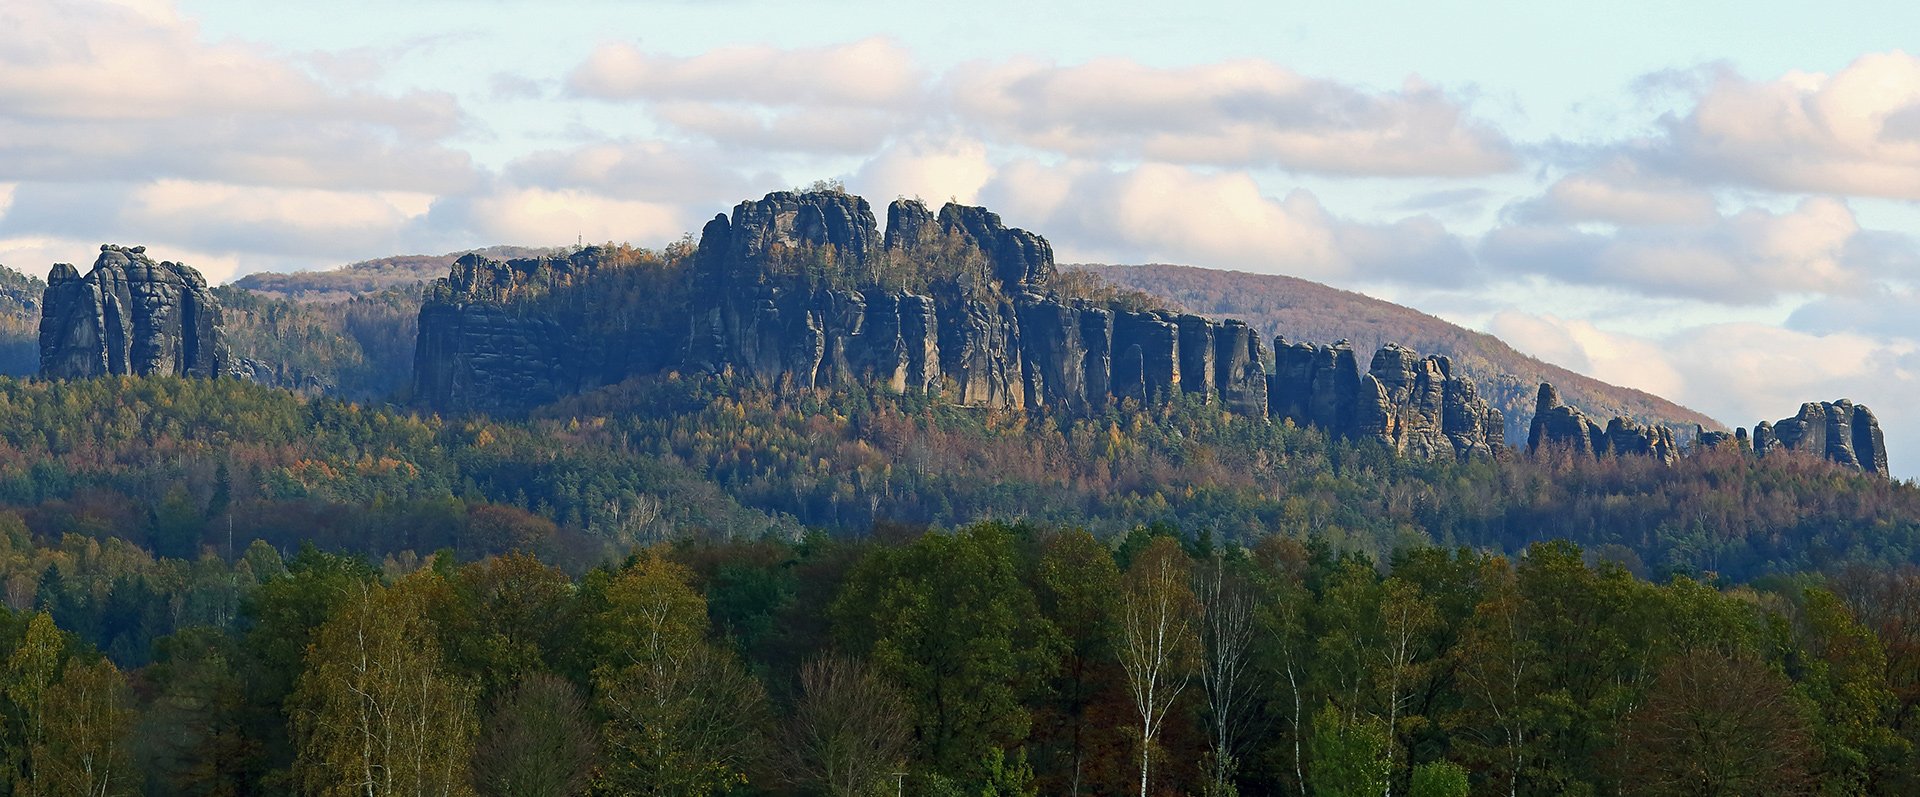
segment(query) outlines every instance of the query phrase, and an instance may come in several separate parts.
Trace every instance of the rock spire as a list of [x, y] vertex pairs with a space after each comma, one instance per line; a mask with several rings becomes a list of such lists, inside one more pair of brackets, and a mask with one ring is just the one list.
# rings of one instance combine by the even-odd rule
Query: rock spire
[[201, 275], [191, 267], [176, 262], [153, 262], [143, 248], [105, 244], [89, 272], [84, 277], [70, 264], [54, 264], [43, 299], [40, 332], [41, 376], [57, 379], [75, 379], [109, 375], [176, 375], [209, 378], [233, 373], [233, 365], [222, 327], [222, 312]]

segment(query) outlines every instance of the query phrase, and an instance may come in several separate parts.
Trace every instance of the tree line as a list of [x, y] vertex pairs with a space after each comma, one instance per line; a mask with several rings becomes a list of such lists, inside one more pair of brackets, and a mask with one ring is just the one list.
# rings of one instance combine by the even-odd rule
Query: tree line
[[1920, 657], [1911, 609], [1920, 598], [1920, 571], [1859, 569], [1719, 586], [1680, 575], [1655, 584], [1565, 542], [1539, 543], [1513, 558], [1465, 549], [1409, 548], [1382, 559], [1280, 534], [1240, 546], [1158, 525], [1103, 540], [1081, 529], [982, 523], [950, 531], [880, 525], [862, 537], [662, 542], [572, 575], [521, 551], [461, 563], [451, 551], [380, 564], [307, 546], [290, 558], [259, 542], [234, 559], [149, 565], [195, 571], [227, 589], [230, 611], [169, 607], [186, 617], [136, 664], [98, 645], [100, 630], [60, 622], [71, 605], [116, 599], [87, 576], [102, 564], [53, 559], [64, 586], [0, 614], [0, 757], [7, 794], [862, 795], [1025, 795], [1910, 794], [1920, 782], [1914, 752]]

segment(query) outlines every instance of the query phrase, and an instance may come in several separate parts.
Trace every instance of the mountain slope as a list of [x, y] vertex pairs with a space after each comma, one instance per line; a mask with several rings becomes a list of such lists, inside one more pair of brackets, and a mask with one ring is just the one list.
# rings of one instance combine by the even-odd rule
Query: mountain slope
[[46, 285], [43, 280], [0, 265], [0, 375], [27, 376], [37, 374], [39, 366], [38, 331], [41, 315], [40, 304]]
[[395, 287], [409, 287], [446, 276], [453, 262], [462, 255], [472, 251], [493, 259], [532, 257], [549, 253], [550, 249], [500, 245], [439, 255], [400, 255], [359, 262], [324, 271], [307, 271], [287, 273], [263, 272], [245, 275], [230, 284], [271, 298], [305, 302], [339, 302], [358, 295]]
[[1329, 343], [1344, 338], [1350, 340], [1365, 369], [1366, 357], [1386, 342], [1397, 342], [1422, 352], [1448, 355], [1456, 367], [1475, 379], [1483, 396], [1505, 414], [1509, 443], [1525, 444], [1539, 383], [1552, 382], [1566, 402], [1604, 420], [1617, 415], [1673, 427], [1683, 437], [1690, 437], [1696, 423], [1711, 430], [1724, 428], [1708, 416], [1643, 391], [1612, 385], [1524, 355], [1493, 336], [1469, 330], [1406, 307], [1297, 278], [1182, 266], [1154, 264], [1138, 266], [1079, 265], [1122, 288], [1137, 290], [1173, 301], [1195, 313], [1243, 319], [1269, 337], [1282, 334], [1290, 341]]

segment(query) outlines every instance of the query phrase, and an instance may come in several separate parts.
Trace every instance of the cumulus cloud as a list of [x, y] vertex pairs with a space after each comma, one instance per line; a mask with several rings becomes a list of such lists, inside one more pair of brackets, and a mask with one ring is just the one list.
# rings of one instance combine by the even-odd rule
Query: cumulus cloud
[[1083, 162], [1055, 168], [1026, 160], [1003, 169], [981, 191], [982, 199], [1024, 225], [1046, 231], [1056, 244], [1089, 259], [1182, 262], [1330, 280], [1396, 279], [1425, 284], [1462, 285], [1477, 279], [1477, 270], [1462, 243], [1429, 217], [1417, 216], [1392, 224], [1366, 224], [1340, 218], [1327, 211], [1311, 193], [1298, 189], [1279, 199], [1269, 198], [1246, 173], [1205, 174], [1183, 167], [1151, 163], [1123, 171]]
[[441, 92], [418, 92], [396, 95], [328, 87], [287, 63], [237, 43], [200, 43], [197, 28], [164, 4], [125, 5], [93, 0], [16, 0], [0, 7], [0, 179], [22, 180], [176, 178], [256, 185], [454, 191], [475, 182], [469, 156], [433, 143], [461, 126], [464, 118], [453, 98]]
[[723, 47], [689, 58], [644, 52], [629, 43], [617, 42], [602, 43], [568, 78], [569, 89], [581, 95], [610, 100], [687, 100], [703, 102], [736, 102], [767, 106], [818, 105], [864, 107], [895, 107], [916, 97], [923, 90], [924, 76], [916, 67], [911, 51], [888, 37], [872, 37], [845, 44], [784, 50], [766, 46]]
[[1395, 91], [1374, 92], [1335, 81], [1305, 77], [1266, 60], [1244, 59], [1179, 68], [1153, 68], [1129, 59], [1100, 58], [1069, 67], [1027, 58], [961, 65], [938, 77], [917, 69], [911, 53], [894, 40], [876, 37], [834, 46], [808, 48], [728, 47], [688, 58], [648, 53], [628, 43], [605, 43], [571, 73], [567, 85], [578, 95], [606, 100], [649, 102], [657, 118], [685, 132], [726, 144], [770, 151], [869, 152], [886, 137], [936, 132], [955, 120], [983, 140], [1071, 156], [1241, 168], [1268, 167], [1327, 174], [1405, 176], [1471, 176], [1511, 170], [1519, 163], [1510, 143], [1494, 128], [1469, 117], [1461, 102], [1414, 78]]
[[[1905, 237], [1863, 230], [1845, 201], [1826, 197], [1807, 197], [1792, 210], [1779, 213], [1752, 207], [1731, 215], [1715, 215], [1704, 224], [1653, 224], [1593, 232], [1576, 225], [1521, 221], [1498, 228], [1483, 238], [1479, 254], [1492, 268], [1513, 274], [1540, 274], [1575, 284], [1612, 285], [1653, 295], [1687, 297], [1729, 304], [1764, 304], [1790, 293], [1857, 293], [1868, 289], [1876, 280], [1907, 267], [1913, 260], [1913, 246]], [[1550, 194], [1541, 204], [1551, 209], [1556, 201]]]
[[1729, 72], [1716, 74], [1689, 113], [1663, 119], [1664, 139], [1648, 143], [1638, 156], [1672, 173], [1717, 183], [1747, 185], [1779, 191], [1920, 199], [1920, 59], [1897, 51], [1863, 56], [1835, 75], [1794, 71], [1772, 81], [1751, 81]]
[[1152, 68], [1127, 58], [1100, 58], [1072, 67], [1018, 58], [1001, 64], [973, 64], [956, 70], [949, 82], [956, 112], [985, 129], [1032, 147], [1082, 157], [1137, 158], [1179, 164], [1278, 168], [1335, 175], [1481, 175], [1509, 170], [1518, 165], [1509, 143], [1496, 129], [1469, 119], [1459, 104], [1436, 88], [1411, 78], [1397, 91], [1373, 93], [1337, 81], [1308, 78], [1262, 59], [1241, 59], [1182, 68]]
[[996, 171], [982, 142], [959, 135], [921, 135], [892, 145], [864, 164], [849, 182], [852, 188], [883, 204], [894, 197], [920, 197], [935, 205], [950, 199], [965, 204], [976, 204], [979, 193]]
[[1665, 175], [1648, 175], [1636, 162], [1626, 158], [1614, 158], [1598, 167], [1565, 176], [1554, 182], [1541, 197], [1518, 204], [1513, 215], [1531, 222], [1562, 223], [1596, 222], [1619, 225], [1654, 226], [1707, 224], [1718, 220], [1717, 202], [1711, 191], [1689, 181]]

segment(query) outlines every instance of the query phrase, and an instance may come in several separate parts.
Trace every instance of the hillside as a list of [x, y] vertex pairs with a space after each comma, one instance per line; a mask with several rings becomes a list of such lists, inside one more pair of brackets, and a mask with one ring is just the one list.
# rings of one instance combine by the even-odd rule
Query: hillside
[[1121, 287], [1162, 297], [1196, 313], [1242, 319], [1268, 336], [1283, 335], [1290, 341], [1330, 342], [1344, 338], [1352, 341], [1355, 352], [1372, 352], [1386, 342], [1397, 342], [1424, 353], [1446, 354], [1459, 369], [1476, 380], [1484, 397], [1505, 414], [1509, 443], [1525, 443], [1539, 383], [1553, 383], [1565, 401], [1592, 416], [1606, 418], [1618, 415], [1649, 424], [1666, 424], [1688, 437], [1696, 424], [1711, 430], [1725, 427], [1707, 416], [1643, 391], [1612, 385], [1524, 355], [1492, 335], [1465, 329], [1414, 309], [1293, 277], [1160, 264], [1125, 266], [1079, 265]]
[[330, 270], [286, 273], [262, 272], [241, 277], [229, 284], [272, 298], [304, 302], [339, 302], [358, 295], [396, 287], [410, 287], [446, 276], [453, 262], [462, 255], [471, 252], [498, 259], [534, 257], [557, 250], [553, 249], [498, 245], [480, 249], [466, 250], [440, 255], [399, 255], [354, 263]]

